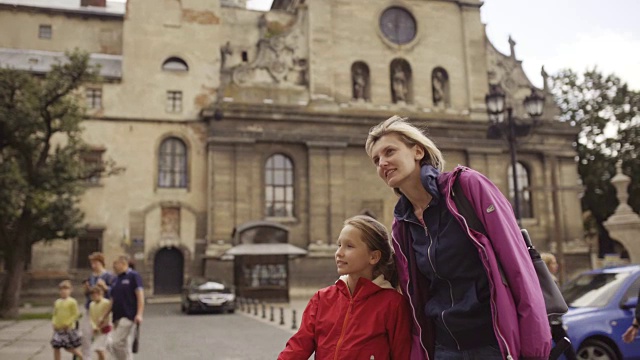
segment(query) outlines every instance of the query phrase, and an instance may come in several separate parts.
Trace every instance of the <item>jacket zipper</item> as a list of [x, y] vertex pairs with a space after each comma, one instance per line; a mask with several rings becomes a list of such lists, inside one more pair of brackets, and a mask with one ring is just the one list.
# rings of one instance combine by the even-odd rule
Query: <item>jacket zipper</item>
[[[458, 217], [458, 219], [462, 218], [465, 230], [470, 239], [482, 250], [484, 257], [481, 259], [488, 275], [487, 277], [492, 287], [496, 288], [489, 273], [487, 261], [488, 257], [485, 247], [478, 241], [475, 238], [471, 233], [465, 218], [456, 211], [453, 211], [453, 208], [450, 203], [451, 197], [445, 197], [448, 208], [452, 213]], [[513, 358], [510, 352], [509, 346], [506, 340], [500, 331], [498, 324], [496, 304], [493, 296], [490, 296], [490, 301], [492, 308], [493, 327], [504, 344], [505, 348], [507, 351], [507, 360], [512, 360]], [[455, 181], [456, 176], [460, 175], [461, 170], [457, 175], [452, 176], [447, 187], [451, 193], [452, 189], [452, 180]]]
[[334, 360], [338, 359], [339, 350], [341, 345], [344, 338], [346, 328], [350, 313], [354, 302], [353, 297], [349, 291], [350, 300], [346, 315], [345, 316], [342, 327], [340, 336], [337, 343], [335, 352], [334, 356]]
[[[427, 350], [423, 343], [422, 336], [422, 328], [419, 323], [416, 316], [416, 311], [415, 307], [413, 303], [412, 297], [409, 291], [409, 286], [411, 282], [410, 277], [408, 275], [406, 289], [402, 289], [406, 291], [407, 297], [409, 299], [409, 303], [412, 309], [412, 313], [414, 322], [417, 326], [419, 333], [419, 342], [426, 355], [427, 360], [429, 360], [429, 355]], [[398, 248], [402, 251], [400, 251], [406, 263], [409, 264], [408, 260], [404, 252], [402, 247], [396, 239], [392, 236], [392, 241], [397, 244]]]
[[[433, 239], [430, 235], [426, 223], [423, 225], [421, 225], [425, 231], [425, 233], [429, 240], [429, 245], [427, 251], [428, 259], [435, 276], [442, 280], [446, 281], [449, 286], [451, 302], [451, 307], [455, 306], [455, 302], [453, 294], [453, 288], [451, 282], [447, 279], [439, 275], [436, 269], [434, 261], [432, 257], [432, 251]], [[445, 319], [445, 315], [446, 309], [441, 312], [442, 322], [450, 335], [454, 340], [458, 349], [461, 350], [460, 346], [458, 341], [446, 323]], [[418, 224], [413, 222], [411, 223]]]

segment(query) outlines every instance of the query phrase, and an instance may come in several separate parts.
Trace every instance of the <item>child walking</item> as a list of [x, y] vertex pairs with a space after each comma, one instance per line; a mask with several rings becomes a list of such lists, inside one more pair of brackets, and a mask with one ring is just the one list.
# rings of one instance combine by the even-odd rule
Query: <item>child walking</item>
[[300, 328], [296, 334], [292, 336], [279, 356], [278, 360], [306, 360], [315, 352], [315, 360], [333, 359], [398, 360], [409, 359], [411, 347], [410, 320], [410, 312], [404, 298], [396, 291], [397, 279], [389, 235], [385, 226], [369, 216], [356, 216], [346, 220], [338, 239], [335, 257], [339, 279], [334, 285], [320, 290], [312, 297], [304, 312]]
[[91, 345], [91, 353], [96, 352], [99, 360], [105, 360], [107, 346], [110, 342], [110, 334], [112, 327], [111, 314], [107, 312], [109, 311], [111, 302], [103, 296], [107, 288], [104, 282], [100, 282], [90, 289], [91, 302], [89, 306], [89, 315], [93, 333], [93, 339]]
[[81, 338], [78, 332], [75, 328], [75, 324], [79, 317], [78, 305], [76, 300], [70, 296], [72, 288], [70, 280], [64, 280], [59, 284], [60, 298], [55, 301], [53, 310], [52, 323], [54, 332], [51, 344], [54, 350], [54, 360], [61, 360], [61, 348], [75, 355], [78, 359], [82, 359], [81, 353], [78, 349], [81, 344]]

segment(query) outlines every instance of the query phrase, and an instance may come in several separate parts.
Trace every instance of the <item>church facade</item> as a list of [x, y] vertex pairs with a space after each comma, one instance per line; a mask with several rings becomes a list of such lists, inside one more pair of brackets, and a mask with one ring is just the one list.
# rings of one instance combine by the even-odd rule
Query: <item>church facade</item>
[[[500, 85], [517, 119], [528, 119], [522, 102], [534, 87], [523, 71], [512, 41], [510, 54], [500, 54], [488, 40], [480, 18], [481, 0], [276, 0], [268, 13], [244, 9], [244, 1], [202, 0], [129, 0], [126, 6], [98, 0], [20, 1], [0, 1], [0, 28], [21, 31], [0, 31], [0, 65], [39, 72], [74, 47], [91, 52], [93, 62], [100, 64], [104, 82], [88, 85], [82, 90], [88, 106], [84, 138], [93, 149], [87, 161], [113, 160], [126, 171], [111, 177], [90, 179], [81, 205], [88, 230], [86, 238], [35, 245], [32, 254], [30, 276], [82, 276], [90, 251], [103, 251], [109, 260], [124, 252], [131, 255], [147, 280], [150, 294], [176, 293], [186, 278], [202, 275], [231, 282], [239, 276], [246, 276], [245, 285], [258, 287], [286, 283], [292, 293], [330, 284], [335, 278], [334, 245], [346, 217], [367, 213], [390, 226], [396, 195], [380, 180], [363, 146], [370, 127], [395, 114], [407, 117], [425, 129], [444, 154], [448, 171], [460, 163], [486, 174], [508, 196], [520, 193], [522, 221], [539, 249], [562, 252], [568, 273], [588, 266], [588, 247], [583, 241], [577, 170], [573, 145], [578, 130], [557, 120], [558, 111], [547, 88], [535, 90], [547, 97], [543, 116], [530, 135], [517, 143], [519, 188], [512, 188], [508, 144], [503, 140], [486, 137], [489, 124], [485, 101], [490, 85]], [[238, 266], [233, 254], [247, 254], [264, 251], [265, 261]], [[278, 247], [238, 247], [262, 242], [279, 243]], [[259, 231], [263, 228], [277, 229], [277, 234]]]

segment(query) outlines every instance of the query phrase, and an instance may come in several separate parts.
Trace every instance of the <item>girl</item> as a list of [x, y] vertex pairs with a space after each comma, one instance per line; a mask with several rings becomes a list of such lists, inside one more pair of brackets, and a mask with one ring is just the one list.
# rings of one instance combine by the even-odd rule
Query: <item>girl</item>
[[409, 359], [411, 339], [408, 307], [403, 298], [395, 289], [396, 283], [395, 268], [387, 229], [380, 223], [368, 216], [356, 216], [346, 220], [337, 242], [338, 248], [334, 256], [340, 277], [336, 284], [318, 291], [311, 299], [304, 312], [300, 329], [287, 343], [285, 348], [279, 355], [278, 360], [307, 360], [315, 351], [315, 360], [331, 359], [402, 360]]
[[[399, 197], [394, 212], [392, 236], [396, 257], [401, 290], [410, 303], [413, 314], [413, 338], [411, 359], [477, 359], [548, 359], [551, 347], [551, 335], [542, 293], [510, 204], [495, 185], [480, 173], [464, 167], [457, 167], [453, 172], [443, 173], [444, 158], [436, 145], [417, 128], [399, 116], [393, 116], [370, 130], [366, 143], [366, 151], [376, 166], [378, 175]], [[466, 221], [459, 213], [453, 200], [453, 183], [458, 181], [465, 197], [470, 201], [488, 236], [471, 230]]]
[[92, 352], [96, 352], [99, 360], [104, 360], [106, 348], [110, 341], [110, 333], [112, 329], [111, 318], [111, 314], [106, 312], [110, 309], [110, 300], [104, 298], [104, 294], [108, 287], [103, 282], [99, 282], [98, 284], [90, 289], [90, 294], [92, 301], [89, 306], [89, 315], [93, 333], [93, 340], [91, 346]]
[[54, 332], [51, 344], [54, 349], [54, 360], [61, 360], [61, 348], [75, 355], [78, 359], [82, 359], [81, 353], [78, 349], [81, 344], [81, 338], [74, 326], [79, 317], [79, 313], [77, 301], [70, 296], [72, 288], [70, 280], [64, 280], [59, 284], [60, 298], [55, 301], [53, 310], [52, 323]]

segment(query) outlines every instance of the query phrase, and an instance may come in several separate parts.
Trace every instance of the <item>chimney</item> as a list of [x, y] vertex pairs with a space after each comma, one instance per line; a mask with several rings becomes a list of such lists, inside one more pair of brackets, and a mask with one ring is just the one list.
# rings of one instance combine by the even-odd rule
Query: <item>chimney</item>
[[81, 6], [84, 7], [90, 6], [97, 7], [106, 7], [106, 0], [81, 0]]

